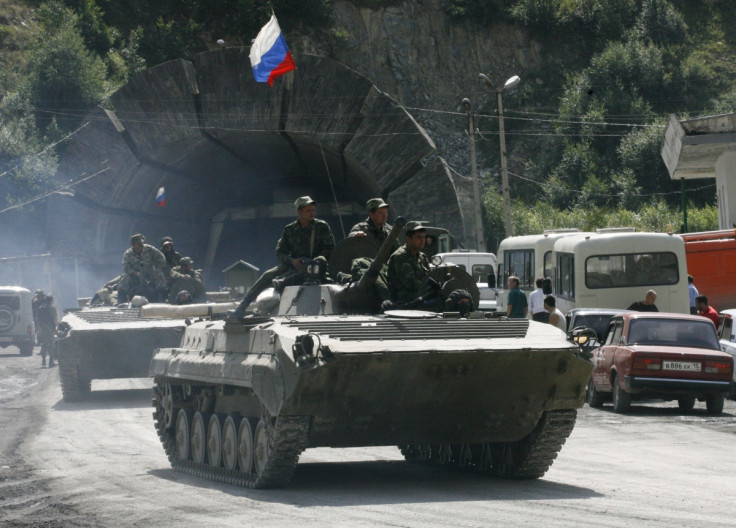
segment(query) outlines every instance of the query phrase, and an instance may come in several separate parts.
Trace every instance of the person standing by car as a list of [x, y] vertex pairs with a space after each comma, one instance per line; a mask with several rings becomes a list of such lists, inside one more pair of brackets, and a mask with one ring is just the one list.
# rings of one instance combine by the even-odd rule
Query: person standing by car
[[720, 322], [720, 315], [713, 307], [709, 305], [707, 295], [698, 295], [695, 300], [696, 306], [698, 310], [698, 314], [711, 320], [714, 324], [716, 329], [718, 329]]
[[689, 295], [690, 313], [693, 315], [698, 315], [698, 310], [696, 304], [696, 297], [700, 294], [694, 284], [694, 279], [692, 275], [688, 275], [688, 287]]
[[553, 325], [565, 332], [567, 331], [567, 325], [565, 316], [560, 310], [556, 308], [556, 300], [552, 295], [548, 295], [543, 299], [544, 308], [549, 315], [548, 323]]
[[507, 298], [506, 314], [508, 318], [526, 318], [528, 310], [528, 302], [526, 296], [519, 286], [520, 284], [520, 279], [516, 276], [509, 276], [507, 284], [509, 291]]
[[643, 301], [638, 301], [631, 304], [628, 308], [628, 310], [643, 312], [657, 312], [659, 311], [655, 304], [655, 302], [657, 295], [654, 290], [648, 290]]
[[546, 309], [544, 304], [545, 300], [545, 296], [543, 289], [544, 279], [539, 277], [536, 281], [537, 288], [529, 294], [529, 311], [531, 312], [532, 320], [545, 323], [549, 321], [550, 314]]
[[44, 299], [38, 308], [39, 336], [41, 343], [42, 366], [46, 366], [46, 357], [49, 356], [49, 360], [48, 364], [49, 368], [55, 366], [54, 341], [57, 319], [57, 314], [52, 295], [45, 295]]

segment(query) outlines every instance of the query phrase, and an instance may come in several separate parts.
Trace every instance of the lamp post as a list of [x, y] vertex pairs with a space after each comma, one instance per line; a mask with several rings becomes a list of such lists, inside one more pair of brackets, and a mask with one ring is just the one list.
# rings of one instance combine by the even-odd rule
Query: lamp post
[[479, 77], [481, 79], [497, 92], [497, 99], [499, 123], [500, 154], [502, 178], [502, 190], [504, 205], [504, 220], [506, 237], [512, 236], [511, 208], [507, 165], [503, 106], [502, 95], [503, 91], [512, 89], [520, 83], [520, 78], [515, 75], [508, 79], [501, 88], [495, 87], [489, 78], [484, 74], [480, 72]]
[[473, 187], [475, 226], [475, 235], [476, 247], [479, 252], [485, 252], [486, 249], [483, 231], [480, 195], [476, 160], [475, 143], [475, 134], [474, 115], [472, 111], [471, 103], [468, 98], [463, 98], [462, 103], [466, 110], [468, 118], [468, 134], [470, 142], [471, 172], [471, 176]]

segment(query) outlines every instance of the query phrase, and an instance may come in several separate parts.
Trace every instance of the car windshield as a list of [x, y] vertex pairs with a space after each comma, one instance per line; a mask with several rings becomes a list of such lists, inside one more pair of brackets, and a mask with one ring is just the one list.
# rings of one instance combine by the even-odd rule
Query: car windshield
[[680, 346], [714, 349], [720, 349], [714, 326], [708, 321], [696, 321], [680, 319], [656, 319], [637, 319], [630, 322], [626, 344], [653, 345]]
[[614, 314], [586, 314], [582, 315], [576, 315], [574, 320], [570, 328], [581, 327], [591, 328], [596, 331], [599, 341], [605, 333], [609, 322], [613, 315]]

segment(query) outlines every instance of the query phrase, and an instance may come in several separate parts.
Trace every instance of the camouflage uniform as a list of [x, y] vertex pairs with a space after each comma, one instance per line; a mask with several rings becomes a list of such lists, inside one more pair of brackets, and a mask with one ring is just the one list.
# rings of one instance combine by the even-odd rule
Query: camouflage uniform
[[199, 302], [205, 300], [206, 295], [206, 291], [200, 274], [193, 270], [191, 270], [187, 273], [182, 272], [181, 266], [176, 266], [171, 271], [171, 283], [168, 300], [172, 304], [176, 304], [178, 293], [184, 290], [189, 292], [192, 298], [193, 302]]
[[46, 365], [46, 356], [49, 355], [49, 367], [54, 366], [55, 355], [54, 352], [54, 340], [57, 321], [57, 312], [52, 300], [47, 296], [38, 308], [38, 325], [39, 323], [38, 333], [41, 346], [42, 365]]
[[127, 249], [123, 256], [123, 275], [118, 288], [119, 292], [125, 292], [129, 299], [137, 293], [142, 293], [148, 288], [161, 292], [167, 290], [167, 283], [166, 274], [168, 270], [164, 255], [156, 248], [145, 243], [139, 256], [132, 247]]
[[388, 285], [394, 302], [405, 303], [415, 300], [421, 293], [423, 282], [427, 276], [430, 269], [428, 257], [420, 251], [416, 256], [412, 255], [405, 243], [391, 255], [387, 265], [388, 269], [387, 274]]
[[298, 219], [285, 227], [276, 247], [276, 255], [279, 265], [263, 273], [248, 291], [245, 298], [248, 303], [255, 299], [259, 293], [271, 286], [274, 279], [294, 271], [291, 259], [300, 258], [308, 258], [315, 259], [321, 257], [326, 261], [329, 257], [335, 245], [334, 238], [329, 225], [324, 220], [315, 219], [306, 227], [302, 227]]
[[[351, 228], [351, 233], [353, 233], [361, 231], [365, 233], [367, 237], [375, 241], [379, 247], [384, 243], [390, 233], [392, 226], [388, 224], [388, 223], [381, 227], [376, 226], [370, 218], [370, 216], [363, 221], [356, 224]], [[399, 247], [398, 241], [394, 243], [393, 250]]]

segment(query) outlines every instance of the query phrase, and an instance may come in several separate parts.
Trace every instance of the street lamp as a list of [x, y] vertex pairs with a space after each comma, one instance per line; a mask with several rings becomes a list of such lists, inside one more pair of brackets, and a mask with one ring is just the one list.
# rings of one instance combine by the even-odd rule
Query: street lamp
[[476, 247], [479, 252], [486, 252], [485, 241], [483, 234], [483, 230], [479, 184], [477, 170], [475, 146], [475, 134], [474, 115], [472, 111], [471, 103], [468, 98], [463, 98], [462, 103], [466, 110], [468, 118], [468, 134], [470, 141], [471, 172], [471, 176], [473, 187], [473, 193], [475, 206], [474, 210], [475, 220], [475, 233]]
[[504, 205], [504, 217], [506, 237], [512, 236], [511, 209], [507, 166], [504, 121], [502, 94], [503, 90], [510, 90], [517, 86], [520, 82], [520, 78], [515, 75], [508, 79], [503, 86], [499, 88], [494, 86], [490, 79], [484, 74], [480, 72], [479, 77], [481, 79], [497, 92], [497, 99], [499, 122], [500, 153], [502, 177], [502, 190]]

